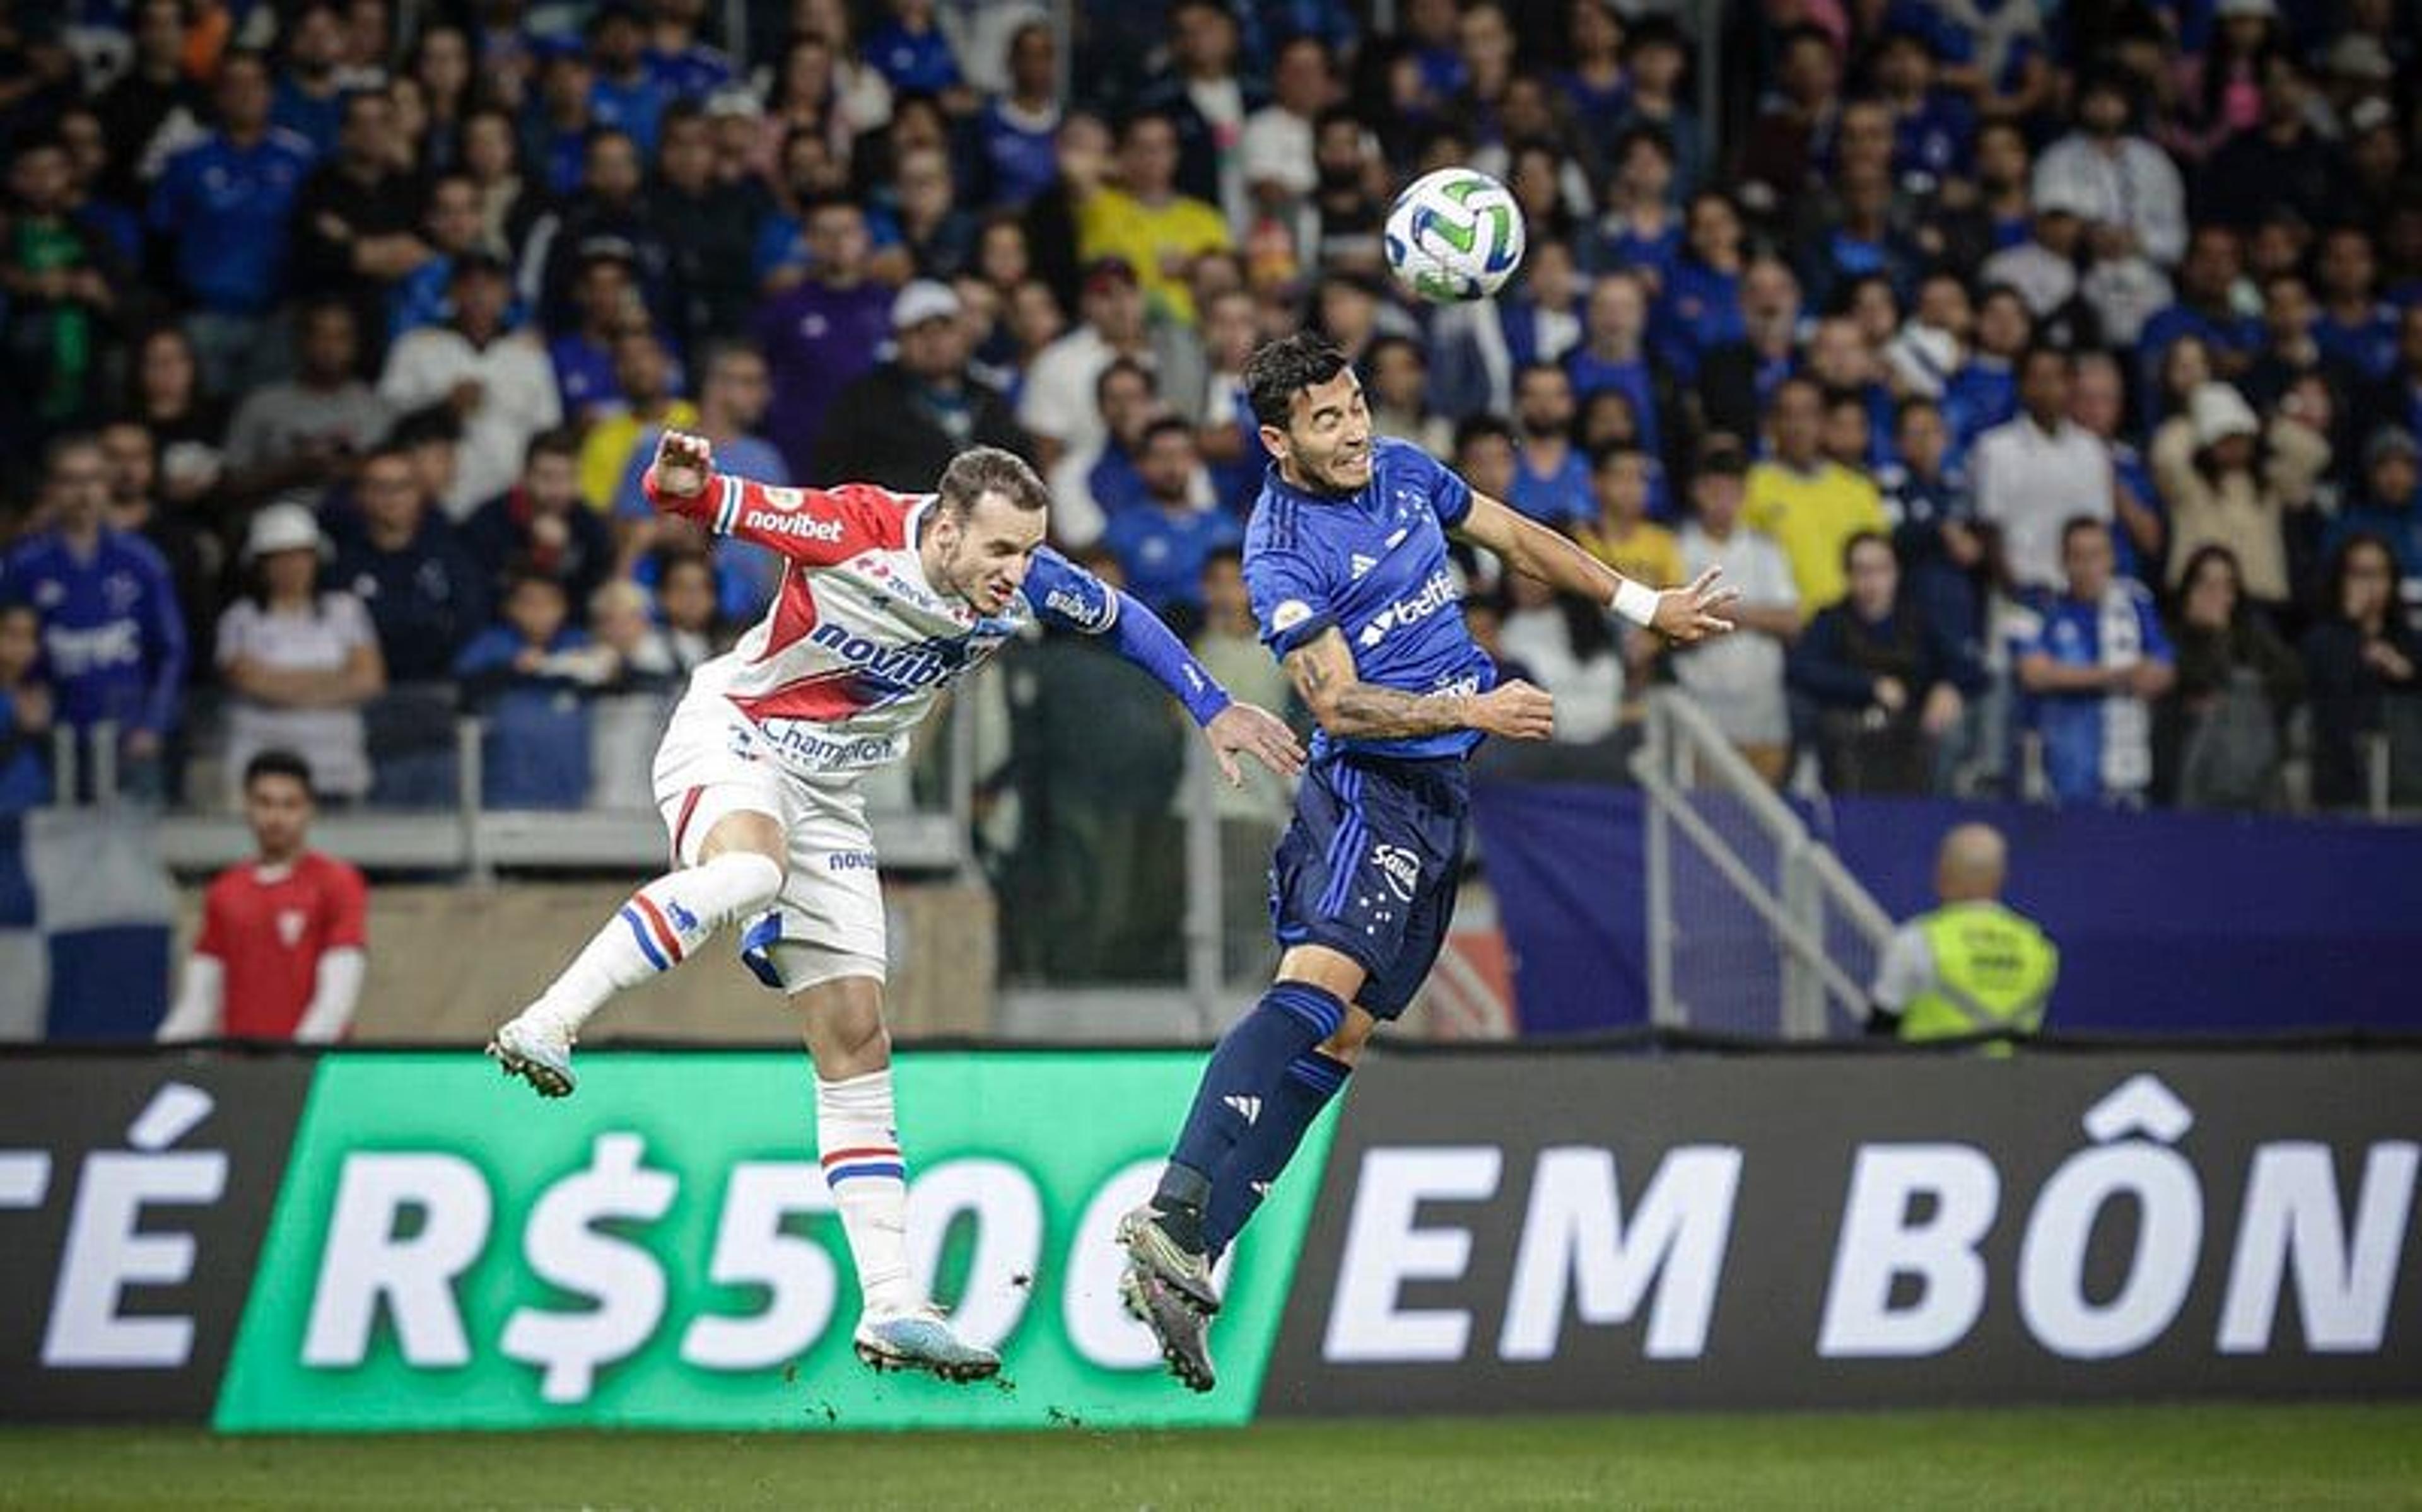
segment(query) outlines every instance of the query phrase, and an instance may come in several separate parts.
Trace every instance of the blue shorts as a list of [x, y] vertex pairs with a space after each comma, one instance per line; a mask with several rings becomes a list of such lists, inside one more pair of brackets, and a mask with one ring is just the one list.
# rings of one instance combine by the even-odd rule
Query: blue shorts
[[1368, 980], [1354, 1001], [1376, 1018], [1392, 1020], [1401, 1014], [1423, 984], [1441, 949], [1451, 919], [1469, 810], [1468, 766], [1461, 756], [1410, 760], [1345, 755], [1310, 767], [1298, 789], [1294, 818], [1273, 855], [1270, 901], [1275, 934], [1282, 946], [1314, 943], [1345, 954], [1363, 968]]

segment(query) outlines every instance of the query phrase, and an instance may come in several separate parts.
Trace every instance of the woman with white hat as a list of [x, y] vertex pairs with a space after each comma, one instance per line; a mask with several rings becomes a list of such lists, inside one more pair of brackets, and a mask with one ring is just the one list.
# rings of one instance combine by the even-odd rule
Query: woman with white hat
[[2288, 403], [2267, 428], [2239, 391], [2225, 381], [2200, 382], [2189, 395], [2185, 412], [2163, 423], [2154, 437], [2151, 452], [2152, 474], [2171, 521], [2167, 581], [2176, 587], [2188, 562], [2206, 545], [2224, 545], [2238, 558], [2246, 598], [2274, 608], [2288, 604], [2292, 593], [2287, 544], [2286, 511], [2311, 507], [2316, 483], [2331, 459], [2324, 417], [2303, 416]]
[[385, 687], [385, 673], [373, 626], [362, 602], [348, 591], [317, 589], [320, 569], [329, 548], [309, 507], [296, 502], [276, 502], [253, 516], [242, 554], [250, 580], [248, 591], [223, 614], [217, 629], [217, 662], [230, 694], [228, 745], [222, 761], [232, 793], [250, 757], [263, 749], [283, 748], [299, 754], [311, 768], [314, 792], [324, 800], [357, 800], [369, 792], [371, 775], [361, 709]]

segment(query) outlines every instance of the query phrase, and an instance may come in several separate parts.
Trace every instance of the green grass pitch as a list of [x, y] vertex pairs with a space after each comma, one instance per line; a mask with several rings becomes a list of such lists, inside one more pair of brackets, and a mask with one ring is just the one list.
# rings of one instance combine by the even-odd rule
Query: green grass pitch
[[873, 1436], [813, 1432], [795, 1437], [619, 1434], [219, 1439], [190, 1429], [0, 1429], [0, 1508], [655, 1508], [730, 1507], [1158, 1509], [1238, 1508], [2422, 1508], [2422, 1405], [2385, 1406], [2132, 1408], [1912, 1413], [1298, 1422], [1222, 1433], [1101, 1433], [1077, 1425], [1047, 1434]]

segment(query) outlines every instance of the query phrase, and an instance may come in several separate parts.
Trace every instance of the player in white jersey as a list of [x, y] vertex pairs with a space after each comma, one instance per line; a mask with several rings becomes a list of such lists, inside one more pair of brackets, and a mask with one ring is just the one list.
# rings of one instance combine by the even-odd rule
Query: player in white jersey
[[1227, 777], [1240, 781], [1239, 754], [1285, 775], [1300, 770], [1302, 752], [1282, 721], [1230, 697], [1148, 610], [1045, 547], [1047, 492], [1030, 466], [1010, 453], [979, 446], [953, 459], [931, 497], [902, 495], [864, 484], [795, 491], [717, 474], [705, 440], [668, 431], [645, 482], [653, 505], [779, 553], [787, 566], [772, 606], [731, 652], [697, 669], [658, 751], [653, 782], [677, 868], [640, 888], [538, 1000], [498, 1030], [489, 1052], [547, 1098], [572, 1092], [571, 1047], [582, 1026], [612, 995], [681, 964], [725, 925], [742, 925], [742, 960], [797, 1005], [815, 1072], [819, 1159], [843, 1224], [864, 1297], [856, 1349], [868, 1364], [970, 1381], [997, 1372], [998, 1356], [957, 1338], [910, 1275], [904, 1239], [905, 1168], [898, 1144], [881, 991], [888, 961], [874, 848], [857, 787], [859, 773], [897, 759], [941, 691], [1036, 619], [1114, 636], [1120, 651], [1168, 685], [1203, 729]]

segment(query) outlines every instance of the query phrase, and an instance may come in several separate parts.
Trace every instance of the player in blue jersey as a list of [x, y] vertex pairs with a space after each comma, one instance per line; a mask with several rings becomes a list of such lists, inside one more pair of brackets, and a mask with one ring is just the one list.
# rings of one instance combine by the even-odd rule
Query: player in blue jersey
[[1247, 534], [1244, 570], [1258, 625], [1319, 725], [1293, 820], [1272, 861], [1272, 916], [1283, 953], [1273, 986], [1218, 1046], [1152, 1201], [1123, 1219], [1118, 1235], [1129, 1256], [1121, 1289], [1128, 1309], [1153, 1329], [1177, 1378], [1199, 1392], [1215, 1384], [1206, 1327], [1219, 1304], [1211, 1268], [1284, 1167], [1313, 1119], [1343, 1084], [1376, 1023], [1399, 1016], [1425, 977], [1445, 938], [1465, 837], [1468, 755], [1486, 734], [1537, 740], [1552, 733], [1551, 696], [1520, 680], [1498, 684], [1494, 664], [1467, 631], [1447, 554], [1447, 533], [1498, 553], [1512, 569], [1608, 606], [1630, 622], [1685, 643], [1732, 628], [1720, 612], [1736, 597], [1712, 569], [1686, 588], [1662, 592], [1623, 579], [1571, 541], [1484, 494], [1413, 445], [1374, 435], [1361, 387], [1344, 354], [1323, 337], [1302, 333], [1262, 346], [1246, 365], [1245, 382], [1271, 464]]

